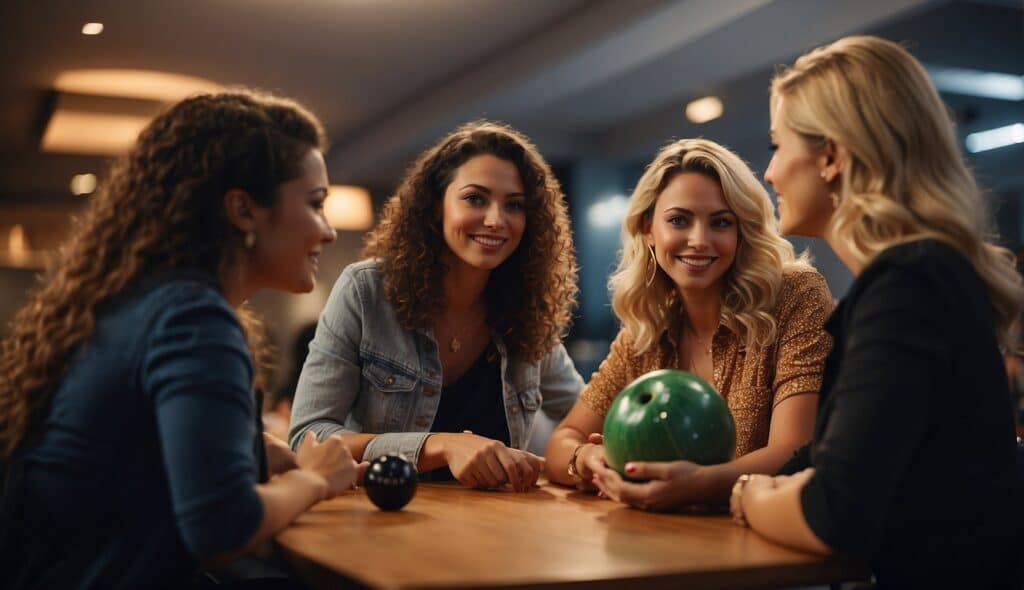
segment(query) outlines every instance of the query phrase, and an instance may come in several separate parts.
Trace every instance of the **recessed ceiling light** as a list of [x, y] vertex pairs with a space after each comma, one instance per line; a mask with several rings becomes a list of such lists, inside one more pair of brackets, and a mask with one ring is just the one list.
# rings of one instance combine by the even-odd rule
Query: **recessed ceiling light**
[[722, 115], [724, 109], [721, 100], [713, 96], [709, 96], [703, 98], [697, 99], [689, 103], [686, 108], [686, 115], [689, 121], [696, 124], [702, 124], [718, 118]]
[[1024, 123], [1018, 123], [1006, 126], [969, 134], [966, 138], [965, 143], [969, 152], [976, 153], [1009, 146], [1024, 143]]
[[98, 35], [102, 33], [104, 29], [103, 23], [97, 22], [90, 22], [83, 25], [81, 32], [85, 35], [92, 36]]
[[937, 89], [947, 93], [1015, 101], [1024, 100], [1024, 76], [980, 70], [947, 67], [928, 65], [927, 69]]
[[97, 183], [97, 177], [91, 173], [74, 175], [70, 183], [70, 191], [77, 196], [84, 196], [90, 194], [96, 189]]

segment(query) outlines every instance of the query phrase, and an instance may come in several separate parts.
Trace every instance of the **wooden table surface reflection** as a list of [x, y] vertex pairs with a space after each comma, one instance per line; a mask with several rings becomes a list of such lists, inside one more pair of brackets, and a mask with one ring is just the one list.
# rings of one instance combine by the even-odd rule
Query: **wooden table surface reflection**
[[745, 528], [735, 527], [725, 515], [651, 514], [548, 483], [527, 493], [469, 490], [455, 484], [421, 484], [413, 501], [400, 512], [382, 512], [359, 490], [317, 505], [276, 538], [298, 575], [312, 587], [431, 588], [477, 587], [498, 588], [766, 588], [818, 584], [865, 577], [864, 567], [840, 558], [824, 559], [771, 544]]

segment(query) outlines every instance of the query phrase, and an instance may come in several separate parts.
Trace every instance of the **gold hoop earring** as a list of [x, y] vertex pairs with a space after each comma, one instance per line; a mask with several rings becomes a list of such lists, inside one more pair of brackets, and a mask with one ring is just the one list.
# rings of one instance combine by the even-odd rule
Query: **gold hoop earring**
[[646, 284], [647, 287], [651, 286], [657, 273], [658, 266], [655, 254], [652, 245], [648, 244], [648, 248], [650, 255], [650, 259], [653, 265], [652, 271], [650, 277], [647, 279]]
[[248, 232], [245, 236], [243, 242], [246, 249], [252, 249], [254, 246], [256, 241], [256, 237], [254, 232]]

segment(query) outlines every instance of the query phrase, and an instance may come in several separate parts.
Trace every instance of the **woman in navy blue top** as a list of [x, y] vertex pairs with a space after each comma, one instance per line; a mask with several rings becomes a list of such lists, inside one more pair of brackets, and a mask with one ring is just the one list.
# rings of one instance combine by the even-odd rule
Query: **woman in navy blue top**
[[864, 559], [881, 587], [1019, 588], [1021, 497], [1015, 462], [1014, 422], [1000, 348], [1017, 344], [1024, 291], [1010, 252], [985, 240], [988, 227], [984, 199], [960, 153], [948, 113], [923, 67], [901, 46], [875, 37], [848, 37], [804, 55], [773, 81], [771, 99], [773, 158], [764, 178], [777, 190], [782, 232], [824, 238], [857, 278], [826, 326], [835, 343], [826, 363], [814, 438], [783, 468], [781, 476], [741, 476], [733, 489], [732, 508], [735, 519], [771, 540], [824, 554], [836, 550]]
[[160, 115], [142, 132], [135, 146], [114, 168], [55, 266], [15, 319], [0, 355], [0, 451], [4, 468], [3, 538], [4, 574], [13, 587], [63, 588], [182, 587], [200, 567], [226, 563], [272, 536], [313, 504], [351, 487], [359, 469], [339, 437], [303, 441], [294, 455], [278, 440], [264, 446], [253, 388], [257, 373], [247, 338], [257, 327], [242, 303], [261, 287], [302, 293], [313, 289], [319, 250], [336, 237], [321, 213], [327, 188], [322, 129], [314, 117], [292, 101], [247, 92], [191, 97]]

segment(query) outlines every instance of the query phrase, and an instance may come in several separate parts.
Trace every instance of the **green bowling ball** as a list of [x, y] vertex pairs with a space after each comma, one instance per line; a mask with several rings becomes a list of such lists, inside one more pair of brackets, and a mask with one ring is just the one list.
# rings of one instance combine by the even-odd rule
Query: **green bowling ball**
[[681, 370], [668, 369], [649, 372], [636, 379], [622, 390], [611, 405], [604, 424], [604, 441], [607, 464], [624, 476], [625, 463], [632, 461], [666, 461], [685, 460], [704, 465], [726, 462], [732, 458], [735, 450], [735, 423], [725, 401], [711, 385], [696, 375]]

